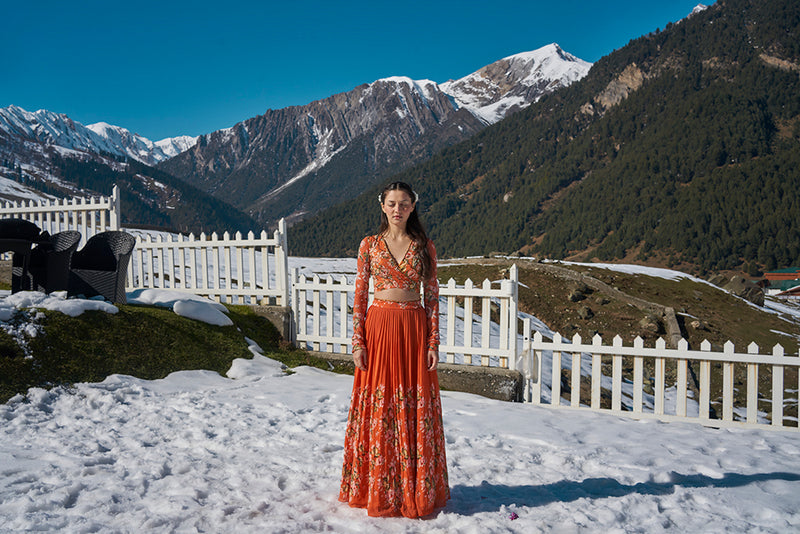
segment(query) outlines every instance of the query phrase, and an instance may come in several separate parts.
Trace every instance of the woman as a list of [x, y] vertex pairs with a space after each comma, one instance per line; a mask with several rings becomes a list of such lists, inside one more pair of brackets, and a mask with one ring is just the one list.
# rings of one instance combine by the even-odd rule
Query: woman
[[[380, 233], [363, 239], [359, 248], [353, 319], [353, 355], [356, 368], [345, 440], [343, 474], [339, 499], [353, 506], [365, 508], [370, 516], [391, 516], [422, 517], [445, 505], [449, 495], [438, 379], [438, 282], [436, 276], [436, 253], [433, 244], [427, 237], [416, 213], [417, 196], [408, 184], [394, 181], [379, 195], [382, 211]], [[367, 313], [367, 306], [370, 275], [374, 279], [375, 295]], [[424, 308], [420, 300], [420, 282], [424, 288]]]

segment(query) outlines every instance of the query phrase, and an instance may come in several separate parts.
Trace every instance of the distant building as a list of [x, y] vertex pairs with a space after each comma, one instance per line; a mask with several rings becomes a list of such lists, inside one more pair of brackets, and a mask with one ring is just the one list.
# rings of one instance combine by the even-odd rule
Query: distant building
[[800, 298], [800, 268], [793, 267], [765, 273], [764, 276], [769, 282], [769, 286], [765, 289], [768, 295], [784, 297]]
[[794, 287], [778, 293], [774, 296], [796, 299], [800, 299], [800, 282], [797, 283], [799, 284]]
[[800, 268], [793, 267], [791, 268], [782, 269], [765, 273], [764, 276], [767, 279], [771, 281], [786, 280], [800, 280]]

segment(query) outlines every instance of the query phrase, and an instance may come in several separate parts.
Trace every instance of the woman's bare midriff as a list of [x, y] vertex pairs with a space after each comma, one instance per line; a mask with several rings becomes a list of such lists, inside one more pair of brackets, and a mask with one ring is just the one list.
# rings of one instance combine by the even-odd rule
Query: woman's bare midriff
[[397, 288], [376, 291], [374, 295], [375, 299], [400, 302], [419, 300], [420, 297], [418, 292], [409, 290], [405, 290]]

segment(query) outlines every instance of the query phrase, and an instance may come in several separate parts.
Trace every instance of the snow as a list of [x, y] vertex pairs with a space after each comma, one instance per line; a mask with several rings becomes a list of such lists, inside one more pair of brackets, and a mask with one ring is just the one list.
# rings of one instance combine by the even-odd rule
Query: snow
[[131, 304], [154, 305], [170, 308], [178, 315], [210, 324], [220, 326], [228, 326], [233, 324], [232, 320], [224, 314], [228, 311], [225, 306], [215, 301], [183, 291], [155, 289], [139, 289], [127, 294], [127, 301]]
[[[423, 520], [372, 518], [337, 501], [344, 435], [352, 378], [302, 366], [289, 375], [250, 341], [253, 358], [235, 360], [225, 377], [209, 371], [182, 371], [153, 382], [116, 374], [99, 383], [78, 384], [72, 389], [32, 389], [0, 407], [0, 532], [40, 531], [311, 532], [444, 532], [787, 532], [799, 529], [800, 449], [796, 433], [754, 429], [711, 429], [688, 423], [667, 423], [509, 403], [458, 392], [442, 392], [445, 431], [452, 498], [444, 509]], [[181, 308], [182, 303], [219, 311], [211, 301], [176, 291], [146, 290], [129, 294], [130, 301]], [[351, 274], [355, 261], [350, 259], [291, 258], [289, 263], [305, 274]], [[2, 306], [59, 309], [67, 305], [63, 297], [29, 293], [2, 299]], [[74, 308], [88, 309], [104, 302], [79, 300]]]
[[708, 6], [701, 3], [694, 7], [690, 14], [688, 15], [690, 16], [694, 15], [708, 9]]
[[233, 321], [223, 313], [211, 306], [196, 301], [186, 300], [182, 300], [175, 303], [173, 310], [177, 315], [188, 318], [219, 326], [229, 326], [233, 324]]
[[17, 310], [36, 308], [60, 312], [69, 316], [75, 317], [89, 310], [96, 310], [114, 314], [118, 312], [118, 308], [112, 304], [98, 299], [66, 299], [66, 291], [53, 292], [49, 295], [41, 292], [29, 291], [22, 291], [7, 296], [0, 301], [0, 320], [7, 321], [10, 314]]
[[153, 382], [115, 374], [101, 383], [79, 385], [73, 390], [32, 390], [0, 407], [0, 530], [224, 532], [629, 532], [788, 532], [800, 527], [796, 495], [800, 487], [799, 448], [794, 434], [761, 430], [712, 430], [688, 424], [631, 421], [604, 415], [565, 412], [491, 400], [463, 393], [442, 392], [444, 419], [452, 499], [445, 508], [426, 520], [372, 518], [337, 501], [344, 431], [352, 378], [305, 367], [288, 376], [277, 363], [257, 354], [252, 360], [235, 360], [227, 378], [208, 371], [183, 371]]
[[415, 80], [409, 77], [403, 76], [392, 76], [377, 80], [370, 85], [381, 82], [398, 85], [403, 84], [408, 85], [410, 89], [416, 92], [424, 99], [431, 98], [439, 89], [437, 83], [429, 79]]
[[130, 157], [148, 164], [154, 164], [168, 159], [193, 146], [197, 142], [197, 137], [183, 136], [164, 139], [155, 143], [124, 128], [101, 122], [85, 126], [64, 114], [60, 114], [45, 110], [29, 112], [17, 106], [13, 105], [0, 109], [0, 130], [44, 143], [58, 146], [66, 149], [99, 153], [106, 152], [122, 156]]
[[611, 270], [627, 274], [637, 274], [660, 278], [675, 281], [682, 279], [690, 279], [694, 281], [707, 283], [706, 281], [682, 272], [666, 268], [650, 267], [632, 264], [591, 263], [586, 263], [563, 261], [557, 261], [557, 263], [568, 265], [580, 265], [586, 267]]
[[199, 138], [198, 136], [177, 136], [163, 139], [154, 143], [155, 146], [160, 149], [167, 159], [175, 156], [193, 147], [197, 142]]
[[37, 202], [45, 200], [50, 200], [54, 198], [53, 196], [38, 191], [25, 186], [10, 178], [0, 175], [0, 195], [8, 196], [15, 199]]
[[[510, 109], [514, 107], [524, 108], [530, 105], [530, 95], [524, 94], [528, 88], [546, 85], [548, 90], [553, 90], [570, 84], [584, 77], [588, 72], [592, 64], [565, 52], [555, 42], [535, 50], [508, 56], [488, 66], [457, 80], [450, 80], [439, 85], [441, 90], [455, 100], [458, 106], [468, 109], [474, 115], [488, 124], [492, 124], [504, 118]], [[506, 69], [502, 81], [490, 73], [492, 67]], [[513, 81], [511, 90], [503, 87]]]

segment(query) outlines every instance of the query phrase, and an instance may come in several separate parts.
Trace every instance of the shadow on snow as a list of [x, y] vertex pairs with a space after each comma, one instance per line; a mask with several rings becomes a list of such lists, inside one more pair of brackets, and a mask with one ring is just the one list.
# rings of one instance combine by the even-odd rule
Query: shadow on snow
[[581, 499], [598, 499], [623, 496], [636, 493], [644, 495], [667, 495], [673, 493], [677, 487], [692, 488], [712, 487], [725, 488], [740, 487], [755, 483], [777, 480], [790, 481], [800, 481], [800, 474], [780, 472], [744, 475], [736, 473], [727, 473], [720, 478], [716, 478], [703, 475], [686, 475], [671, 471], [668, 482], [647, 481], [631, 485], [623, 484], [612, 478], [591, 478], [580, 481], [562, 481], [550, 484], [513, 486], [501, 484], [492, 484], [486, 481], [477, 486], [456, 485], [451, 488], [451, 499], [443, 511], [468, 515], [490, 511], [496, 511], [503, 506], [512, 505], [534, 507], [547, 505], [556, 502], [569, 502]]

